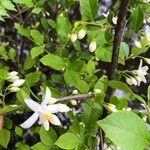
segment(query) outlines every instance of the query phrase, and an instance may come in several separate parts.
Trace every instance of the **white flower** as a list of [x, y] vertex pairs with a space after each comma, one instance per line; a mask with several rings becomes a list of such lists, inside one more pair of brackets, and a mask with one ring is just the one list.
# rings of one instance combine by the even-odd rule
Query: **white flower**
[[80, 39], [80, 40], [84, 38], [86, 34], [86, 30], [85, 29], [81, 29], [78, 33], [78, 39]]
[[77, 34], [76, 33], [72, 33], [70, 36], [71, 41], [74, 43], [77, 39]]
[[16, 87], [11, 87], [8, 89], [12, 92], [16, 92], [20, 91], [20, 88]]
[[11, 82], [13, 82], [18, 79], [19, 79], [19, 76], [17, 76], [18, 72], [14, 71], [13, 71], [9, 73], [6, 79]]
[[95, 40], [91, 41], [91, 42], [89, 46], [89, 50], [90, 52], [94, 52], [96, 48], [97, 45]]
[[25, 80], [23, 79], [18, 79], [14, 81], [11, 85], [13, 87], [19, 87], [24, 84]]
[[8, 75], [11, 76], [15, 76], [19, 73], [15, 71], [10, 72]]
[[142, 67], [143, 62], [141, 58], [140, 63], [138, 69], [139, 70], [135, 70], [133, 71], [136, 75], [136, 77], [138, 84], [139, 87], [141, 82], [147, 83], [145, 82], [147, 82], [145, 77], [147, 74], [148, 68], [149, 70], [148, 66], [144, 66]]
[[70, 111], [70, 109], [67, 105], [63, 104], [56, 104], [48, 105], [49, 101], [51, 101], [52, 97], [51, 96], [51, 92], [49, 88], [47, 86], [46, 88], [46, 92], [42, 102], [40, 104], [36, 102], [31, 99], [25, 99], [25, 102], [28, 107], [34, 112], [25, 122], [20, 125], [23, 128], [30, 128], [39, 118], [38, 124], [41, 125], [41, 123], [44, 127], [46, 131], [49, 130], [49, 122], [54, 125], [60, 126], [61, 124], [60, 120], [59, 119], [54, 113], [62, 112], [66, 112]]
[[105, 13], [103, 13], [101, 14], [105, 17], [108, 17], [109, 13], [109, 11]]

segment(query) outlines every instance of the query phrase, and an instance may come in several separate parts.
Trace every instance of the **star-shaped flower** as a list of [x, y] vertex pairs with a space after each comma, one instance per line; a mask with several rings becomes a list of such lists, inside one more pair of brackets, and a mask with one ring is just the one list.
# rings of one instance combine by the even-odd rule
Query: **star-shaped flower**
[[[42, 124], [44, 126], [45, 130], [49, 130], [49, 123], [53, 124], [54, 125], [60, 126], [61, 124], [61, 123], [59, 119], [54, 113], [62, 112], [66, 112], [70, 111], [70, 109], [67, 105], [63, 104], [52, 104], [53, 103], [57, 101], [56, 100], [57, 99], [53, 98], [51, 96], [51, 92], [49, 88], [47, 87], [46, 86], [46, 91], [44, 97], [43, 95], [43, 100], [40, 104], [36, 102], [31, 99], [25, 99], [25, 102], [28, 107], [34, 112], [25, 122], [20, 125], [23, 128], [30, 128], [39, 118], [38, 124], [40, 125]], [[51, 104], [51, 105], [48, 105], [49, 101]], [[52, 98], [52, 102], [51, 101]]]

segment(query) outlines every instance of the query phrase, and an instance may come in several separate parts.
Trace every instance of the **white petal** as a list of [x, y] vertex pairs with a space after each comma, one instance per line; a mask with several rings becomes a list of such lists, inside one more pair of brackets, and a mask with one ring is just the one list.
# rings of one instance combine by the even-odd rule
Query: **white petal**
[[143, 63], [142, 59], [140, 59], [140, 63], [138, 68], [140, 69], [142, 67]]
[[140, 68], [141, 71], [147, 74], [148, 68], [149, 70], [148, 66], [144, 66]]
[[67, 105], [63, 104], [58, 104], [59, 106], [59, 112], [67, 112], [71, 110]]
[[11, 86], [18, 87], [24, 84], [25, 80], [23, 79], [17, 79], [19, 80], [15, 80], [11, 85]]
[[41, 105], [31, 99], [25, 99], [25, 102], [28, 107], [33, 111], [35, 112], [39, 110], [38, 109], [40, 106]]
[[43, 108], [46, 112], [54, 113], [58, 113], [59, 111], [59, 104], [55, 104], [51, 105], [48, 105]]
[[60, 126], [61, 124], [61, 123], [58, 117], [57, 116], [52, 114], [52, 118], [53, 119], [49, 120], [51, 124], [52, 123], [54, 125]]
[[46, 131], [50, 130], [49, 129], [49, 124], [48, 120], [47, 120], [43, 122], [43, 125]]
[[50, 100], [51, 96], [51, 92], [49, 88], [47, 87], [46, 86], [46, 91], [42, 102], [41, 105], [43, 105], [43, 106], [48, 104], [48, 103]]
[[49, 104], [53, 104], [57, 102], [58, 100], [55, 98], [51, 97], [48, 103]]
[[63, 104], [52, 104], [54, 105], [49, 105], [45, 107], [44, 106], [44, 110], [49, 112], [52, 113], [62, 112], [66, 112], [70, 111], [70, 109], [67, 105]]
[[25, 128], [29, 128], [37, 121], [38, 117], [38, 113], [35, 113], [31, 115], [25, 122], [20, 125], [21, 127], [27, 129]]

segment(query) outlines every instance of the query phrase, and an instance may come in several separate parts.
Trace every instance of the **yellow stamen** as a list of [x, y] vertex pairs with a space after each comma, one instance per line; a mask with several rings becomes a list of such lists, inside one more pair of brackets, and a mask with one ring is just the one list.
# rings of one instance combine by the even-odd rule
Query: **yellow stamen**
[[48, 120], [48, 121], [52, 120], [53, 117], [51, 113], [47, 112], [43, 114], [43, 118], [44, 120]]

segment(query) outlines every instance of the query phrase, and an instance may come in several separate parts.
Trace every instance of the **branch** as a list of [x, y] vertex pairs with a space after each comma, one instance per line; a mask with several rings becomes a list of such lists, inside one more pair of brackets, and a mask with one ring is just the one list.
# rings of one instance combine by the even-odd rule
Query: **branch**
[[69, 96], [64, 97], [56, 99], [59, 101], [72, 100], [83, 100], [87, 99], [92, 98], [95, 96], [92, 92], [91, 94], [82, 94]]
[[113, 49], [111, 65], [111, 70], [109, 78], [111, 80], [113, 80], [115, 73], [118, 67], [118, 60], [119, 54], [120, 44], [122, 40], [123, 34], [124, 29], [126, 24], [126, 18], [128, 7], [129, 0], [122, 0], [121, 3], [119, 12], [118, 17], [117, 24], [115, 28], [115, 32], [113, 44]]

